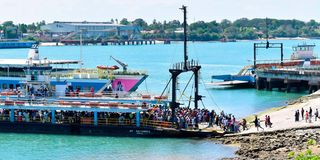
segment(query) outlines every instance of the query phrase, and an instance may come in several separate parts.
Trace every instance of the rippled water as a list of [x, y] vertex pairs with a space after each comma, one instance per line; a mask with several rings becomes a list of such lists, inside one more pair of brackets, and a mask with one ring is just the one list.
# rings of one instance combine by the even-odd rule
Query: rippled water
[[91, 160], [110, 159], [114, 160], [121, 159], [141, 159], [146, 160], [150, 159], [157, 160], [163, 159], [174, 160], [189, 160], [214, 159], [231, 156], [235, 149], [234, 147], [229, 147], [218, 145], [213, 142], [208, 140], [188, 139], [164, 139], [142, 138], [128, 138], [106, 137], [74, 136], [52, 135], [18, 134], [0, 134], [1, 159], [55, 159], [84, 160], [90, 159]]

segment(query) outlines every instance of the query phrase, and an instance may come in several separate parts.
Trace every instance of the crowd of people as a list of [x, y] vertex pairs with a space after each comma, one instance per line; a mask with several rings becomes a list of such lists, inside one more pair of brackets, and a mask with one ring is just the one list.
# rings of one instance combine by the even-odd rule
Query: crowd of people
[[[169, 108], [161, 109], [161, 107], [156, 107], [147, 111], [143, 111], [140, 116], [141, 121], [147, 121], [170, 122], [174, 122], [172, 127], [180, 129], [198, 129], [200, 124], [205, 124], [205, 127], [212, 127], [214, 126], [219, 127], [225, 131], [230, 132], [239, 132], [241, 125], [243, 129], [246, 129], [246, 120], [243, 119], [242, 122], [237, 121], [233, 114], [227, 114], [222, 111], [218, 114], [213, 110], [209, 111], [208, 109], [200, 109], [180, 108], [176, 109], [176, 116], [174, 117], [172, 116], [172, 112]], [[51, 122], [52, 116], [51, 111], [43, 110], [39, 111], [35, 110], [15, 110], [14, 114], [17, 122], [43, 122], [41, 123]], [[89, 118], [93, 119], [93, 112], [84, 112], [62, 111], [57, 111], [55, 114], [56, 123], [80, 123], [81, 118]], [[122, 113], [100, 112], [98, 115], [98, 119], [105, 122], [109, 119], [116, 120], [119, 124], [125, 121], [132, 123], [134, 123], [136, 119], [135, 113]], [[9, 120], [10, 111], [6, 109], [1, 109], [0, 114], [1, 120]]]
[[195, 129], [199, 128], [199, 124], [207, 124], [207, 127], [211, 127], [215, 125], [215, 126], [219, 127], [225, 131], [232, 132], [239, 132], [240, 130], [240, 126], [245, 129], [247, 128], [246, 126], [246, 122], [245, 118], [242, 122], [236, 121], [236, 118], [231, 114], [227, 114], [222, 111], [219, 113], [217, 113], [213, 110], [209, 111], [208, 109], [198, 109], [184, 108], [180, 108], [176, 109], [176, 116], [172, 118], [172, 111], [168, 109], [161, 109], [161, 107], [154, 109], [150, 112], [149, 113], [152, 120], [165, 121], [171, 122], [173, 121], [179, 129]]
[[[317, 108], [313, 113], [313, 111], [311, 107], [309, 107], [309, 110], [304, 110], [304, 108], [301, 108], [300, 112], [299, 109], [295, 111], [295, 122], [304, 121], [308, 123], [311, 123], [313, 118], [314, 118], [314, 122], [315, 120], [316, 122], [319, 117], [319, 113]], [[301, 116], [301, 120], [300, 118]]]

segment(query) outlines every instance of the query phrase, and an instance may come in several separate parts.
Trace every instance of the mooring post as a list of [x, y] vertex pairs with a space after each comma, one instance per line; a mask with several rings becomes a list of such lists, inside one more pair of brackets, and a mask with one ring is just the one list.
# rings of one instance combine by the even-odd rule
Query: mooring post
[[94, 111], [94, 125], [97, 126], [98, 124], [98, 115], [97, 111]]
[[283, 44], [281, 42], [281, 66], [283, 66]]
[[14, 114], [14, 109], [11, 109], [10, 112], [10, 122], [14, 122], [14, 117], [15, 119]]
[[256, 69], [256, 45], [258, 44], [254, 43], [254, 64], [253, 68]]
[[51, 110], [51, 123], [54, 124], [55, 124], [55, 110]]
[[140, 127], [140, 111], [137, 111], [136, 114], [136, 127]]

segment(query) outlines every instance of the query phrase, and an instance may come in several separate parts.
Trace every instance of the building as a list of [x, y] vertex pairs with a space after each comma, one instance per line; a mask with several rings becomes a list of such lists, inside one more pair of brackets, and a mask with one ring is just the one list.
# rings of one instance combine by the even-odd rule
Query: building
[[140, 27], [136, 26], [127, 25], [115, 24], [108, 22], [85, 22], [87, 21], [81, 22], [67, 22], [55, 21], [55, 22], [42, 26], [41, 25], [41, 30], [45, 33], [50, 35], [52, 37], [58, 37], [66, 39], [71, 39], [74, 37], [78, 37], [81, 33], [84, 38], [98, 39], [99, 38], [107, 38], [118, 37], [122, 39], [139, 39], [140, 37]]

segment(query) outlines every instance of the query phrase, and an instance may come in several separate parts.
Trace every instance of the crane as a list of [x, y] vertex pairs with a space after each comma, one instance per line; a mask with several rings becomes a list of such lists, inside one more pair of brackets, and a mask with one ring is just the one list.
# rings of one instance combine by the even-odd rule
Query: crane
[[127, 71], [128, 64], [126, 64], [117, 59], [112, 56], [109, 57], [111, 58], [116, 61], [116, 62], [122, 66], [123, 70], [123, 71]]

